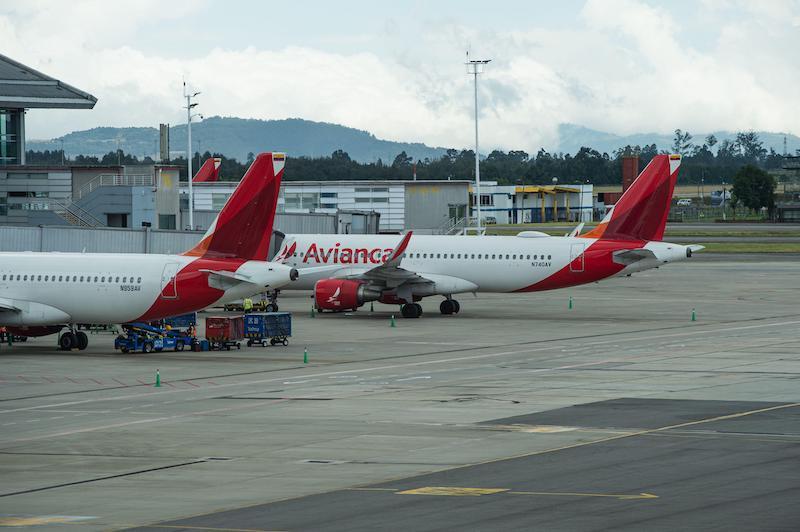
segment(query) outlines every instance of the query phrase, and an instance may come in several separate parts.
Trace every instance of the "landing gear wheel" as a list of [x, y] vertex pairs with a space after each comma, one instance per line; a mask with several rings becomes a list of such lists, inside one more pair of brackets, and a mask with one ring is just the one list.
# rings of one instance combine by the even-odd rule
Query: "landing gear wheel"
[[401, 305], [401, 315], [405, 318], [419, 318], [422, 313], [422, 309], [420, 305], [415, 303]]
[[460, 303], [456, 300], [451, 300], [454, 306], [454, 313], [457, 314], [460, 312]]
[[61, 335], [59, 339], [59, 346], [61, 350], [66, 351], [70, 351], [74, 346], [76, 348], [77, 340], [74, 334], [70, 331]]
[[88, 338], [86, 334], [82, 331], [78, 331], [75, 335], [76, 343], [78, 350], [85, 350], [88, 345]]
[[454, 301], [450, 299], [446, 299], [440, 303], [440, 313], [444, 315], [450, 315], [455, 312], [455, 308]]

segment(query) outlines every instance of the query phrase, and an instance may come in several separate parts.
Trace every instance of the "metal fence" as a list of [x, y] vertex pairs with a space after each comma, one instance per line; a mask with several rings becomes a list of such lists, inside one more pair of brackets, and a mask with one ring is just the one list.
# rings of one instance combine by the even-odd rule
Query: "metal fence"
[[755, 212], [743, 207], [731, 208], [733, 207], [689, 206], [683, 207], [673, 206], [669, 213], [668, 222], [720, 222], [741, 220], [760, 221], [765, 221], [769, 220], [769, 216], [766, 210]]
[[58, 226], [21, 227], [3, 226], [0, 229], [0, 251], [45, 251], [103, 253], [180, 253], [194, 246], [202, 238], [203, 232], [164, 231], [148, 229], [94, 228]]

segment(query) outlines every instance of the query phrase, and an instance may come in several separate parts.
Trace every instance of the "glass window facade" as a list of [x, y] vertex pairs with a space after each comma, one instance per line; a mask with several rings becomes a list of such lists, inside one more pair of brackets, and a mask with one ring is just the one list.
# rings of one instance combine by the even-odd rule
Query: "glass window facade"
[[20, 144], [20, 129], [21, 111], [0, 109], [0, 165], [11, 165], [20, 164], [19, 150]]

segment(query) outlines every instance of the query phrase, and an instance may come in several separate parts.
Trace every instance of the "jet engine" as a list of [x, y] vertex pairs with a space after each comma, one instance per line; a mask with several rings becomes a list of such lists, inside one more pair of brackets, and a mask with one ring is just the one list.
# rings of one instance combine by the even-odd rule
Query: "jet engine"
[[380, 291], [368, 288], [363, 282], [351, 280], [333, 279], [323, 279], [315, 282], [314, 293], [315, 305], [317, 309], [339, 311], [353, 309], [362, 306], [365, 302], [378, 300], [381, 295]]

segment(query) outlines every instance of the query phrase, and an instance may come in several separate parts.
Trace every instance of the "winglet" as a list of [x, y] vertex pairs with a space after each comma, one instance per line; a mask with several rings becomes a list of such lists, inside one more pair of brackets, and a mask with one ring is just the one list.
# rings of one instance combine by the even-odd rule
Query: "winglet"
[[386, 265], [393, 266], [397, 266], [402, 258], [405, 251], [408, 246], [410, 239], [414, 231], [409, 231], [403, 238], [399, 244], [394, 250], [391, 256], [385, 263]]

